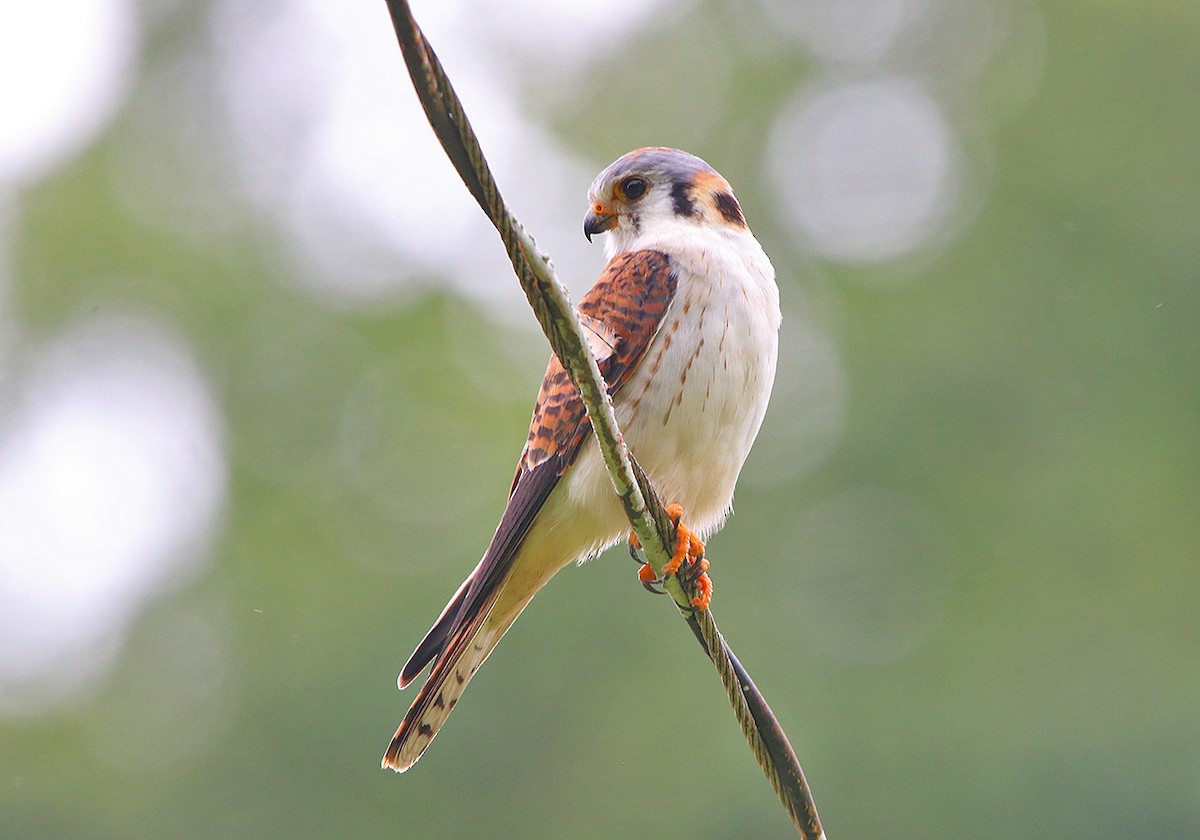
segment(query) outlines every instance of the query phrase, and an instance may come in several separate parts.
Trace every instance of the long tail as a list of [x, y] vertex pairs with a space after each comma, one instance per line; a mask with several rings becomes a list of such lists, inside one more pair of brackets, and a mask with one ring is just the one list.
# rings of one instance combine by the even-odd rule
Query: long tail
[[[455, 601], [460, 599], [461, 592], [450, 603], [404, 670], [399, 681], [403, 688], [430, 659], [434, 660], [433, 668], [391, 741], [382, 761], [382, 766], [402, 773], [414, 765], [432, 741], [456, 705], [472, 677], [494, 649], [521, 610], [504, 609], [500, 616], [494, 608], [499, 591], [446, 637], [455, 620]], [[445, 646], [439, 650], [428, 650], [443, 640]]]
[[431, 672], [399, 727], [383, 759], [382, 765], [403, 773], [418, 760], [454, 708], [470, 680], [538, 590], [565, 564], [581, 554], [590, 540], [577, 547], [559, 537], [547, 537], [550, 527], [539, 538], [531, 528], [565, 468], [560, 458], [550, 458], [529, 469], [519, 469], [503, 517], [481, 561], [453, 597], [403, 669], [397, 683], [403, 689], [432, 661]]

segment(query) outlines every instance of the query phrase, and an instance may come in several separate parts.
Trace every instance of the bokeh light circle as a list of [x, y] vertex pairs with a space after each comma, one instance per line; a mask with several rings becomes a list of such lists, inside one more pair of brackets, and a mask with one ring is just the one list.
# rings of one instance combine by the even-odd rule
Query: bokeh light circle
[[938, 239], [956, 206], [961, 177], [959, 144], [940, 107], [918, 84], [891, 77], [872, 81], [837, 83], [803, 94], [781, 113], [770, 138], [766, 171], [773, 173], [771, 185], [788, 219], [813, 250], [831, 260], [849, 263], [872, 263], [896, 258], [918, 251]]
[[111, 315], [94, 317], [68, 331], [47, 350], [18, 393], [15, 412], [4, 414], [0, 428], [0, 713], [26, 713], [63, 702], [103, 672], [120, 647], [121, 637], [146, 600], [188, 579], [213, 532], [225, 497], [226, 468], [223, 425], [207, 383], [183, 341], [147, 319]]
[[134, 6], [127, 0], [76, 0], [63, 4], [10, 2], [0, 5], [0, 148], [0, 181], [30, 182], [89, 144], [113, 115], [127, 93], [137, 55], [138, 27]]

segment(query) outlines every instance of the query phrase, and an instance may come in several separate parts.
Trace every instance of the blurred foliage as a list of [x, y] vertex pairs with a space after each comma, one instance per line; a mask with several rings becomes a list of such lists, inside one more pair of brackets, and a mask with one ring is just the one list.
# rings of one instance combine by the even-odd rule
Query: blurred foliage
[[[763, 133], [812, 61], [761, 33], [721, 45], [737, 53], [726, 101], [694, 104], [718, 111], [684, 117], [706, 43], [729, 28], [734, 4], [699, 4], [590, 69], [567, 106], [529, 81], [530, 109], [599, 167], [629, 148], [652, 142], [685, 147], [711, 160], [730, 179], [778, 270], [788, 330], [813, 321], [832, 336], [848, 383], [849, 405], [837, 449], [810, 473], [781, 476], [773, 465], [797, 458], [794, 407], [776, 404], [738, 492], [738, 514], [711, 544], [718, 619], [793, 738], [831, 837], [1098, 837], [1114, 830], [1144, 838], [1200, 836], [1200, 375], [1200, 50], [1200, 5], [1180, 0], [1138, 5], [1067, 0], [1043, 6], [1047, 61], [1036, 93], [992, 132], [987, 188], [978, 214], [944, 250], [918, 259], [858, 268], [819, 263], [797, 249], [759, 174]], [[724, 837], [789, 836], [787, 822], [747, 751], [710, 668], [667, 603], [644, 596], [622, 551], [561, 574], [518, 622], [424, 761], [401, 779], [378, 769], [378, 758], [409, 700], [392, 682], [404, 658], [483, 549], [501, 510], [546, 352], [531, 322], [492, 319], [485, 305], [449, 291], [415, 292], [391, 304], [350, 312], [316, 303], [288, 280], [267, 220], [248, 218], [239, 231], [195, 240], [150, 226], [127, 212], [109, 171], [120, 123], [84, 157], [21, 197], [13, 306], [34, 339], [88, 308], [115, 301], [164, 317], [192, 342], [216, 388], [228, 424], [232, 476], [228, 512], [206, 573], [145, 611], [109, 681], [68, 710], [0, 723], [0, 837]], [[176, 43], [199, 37], [200, 11], [168, 16], [146, 46], [144, 74]], [[862, 499], [883, 498], [896, 520], [863, 521]], [[1005, 82], [999, 70], [980, 78], [980, 102]], [[894, 548], [904, 556], [878, 569], [870, 561]], [[781, 379], [803, 362], [782, 359]]]

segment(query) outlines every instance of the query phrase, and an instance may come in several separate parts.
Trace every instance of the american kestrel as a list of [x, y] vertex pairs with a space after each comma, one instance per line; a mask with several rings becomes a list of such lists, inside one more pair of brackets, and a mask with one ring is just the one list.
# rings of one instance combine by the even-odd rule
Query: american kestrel
[[[586, 238], [607, 231], [607, 266], [576, 308], [609, 390], [624, 439], [662, 499], [681, 504], [691, 529], [702, 538], [718, 529], [730, 511], [736, 480], [762, 422], [775, 375], [780, 308], [773, 267], [749, 228], [728, 182], [702, 159], [674, 148], [646, 148], [627, 153], [600, 173], [590, 187], [584, 229]], [[404, 689], [432, 662], [432, 669], [383, 757], [383, 765], [402, 773], [418, 760], [454, 708], [470, 680], [534, 595], [565, 565], [586, 560], [618, 542], [630, 529], [605, 467], [582, 402], [564, 367], [552, 356], [536, 402], [528, 436], [501, 521], [482, 560], [461, 585], [402, 670], [397, 683]]]

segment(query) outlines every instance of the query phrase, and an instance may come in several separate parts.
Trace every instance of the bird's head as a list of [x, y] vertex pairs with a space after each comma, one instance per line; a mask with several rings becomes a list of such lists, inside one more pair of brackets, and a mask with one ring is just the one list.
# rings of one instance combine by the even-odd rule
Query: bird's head
[[629, 250], [635, 238], [664, 224], [682, 222], [740, 230], [746, 230], [746, 224], [739, 204], [728, 182], [702, 159], [680, 150], [652, 146], [629, 152], [611, 164], [596, 177], [588, 192], [590, 208], [584, 222], [584, 233], [590, 242], [592, 234], [608, 231], [610, 235], [609, 254]]

